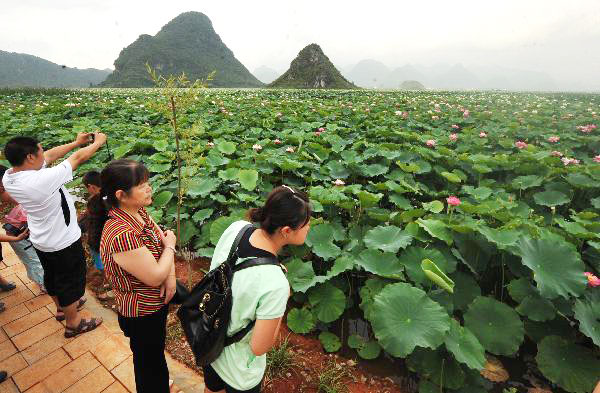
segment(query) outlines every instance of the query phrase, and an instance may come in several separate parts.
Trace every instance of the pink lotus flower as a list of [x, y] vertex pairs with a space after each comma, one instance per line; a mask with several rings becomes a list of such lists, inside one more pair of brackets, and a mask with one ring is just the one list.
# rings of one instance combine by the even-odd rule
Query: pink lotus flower
[[594, 157], [593, 160], [594, 162], [599, 163], [600, 163], [600, 155], [598, 155]]
[[319, 136], [323, 133], [319, 131], [315, 131], [315, 135], [318, 136]]
[[396, 116], [400, 116], [402, 115], [402, 111], [398, 110], [394, 112]]
[[451, 139], [449, 140], [456, 141], [458, 139], [458, 135], [456, 133], [452, 133], [453, 134], [450, 134], [449, 138]]
[[435, 147], [436, 145], [436, 141], [434, 140], [427, 140], [426, 143], [427, 146], [430, 147]]
[[520, 149], [522, 149], [527, 148], [528, 144], [522, 141], [517, 141], [516, 143], [515, 141], [515, 146]]
[[279, 145], [277, 144], [282, 144], [282, 141], [278, 139], [275, 139], [273, 142], [273, 143]]
[[436, 115], [432, 116], [432, 120], [439, 120], [439, 116], [434, 116]]
[[559, 141], [561, 139], [557, 136], [552, 136], [547, 139], [549, 143], [555, 143]]
[[482, 138], [483, 138], [487, 137], [487, 133], [486, 133], [482, 131], [482, 132], [479, 133], [479, 137]]
[[284, 115], [280, 112], [279, 111], [276, 115], [276, 117], [280, 117]]
[[254, 151], [255, 150], [257, 152], [261, 150], [262, 150], [262, 146], [258, 144], [254, 144], [252, 147]]
[[581, 162], [579, 160], [572, 158], [563, 157], [561, 160], [563, 162], [564, 166], [573, 165], [577, 165]]
[[207, 146], [212, 148], [213, 147], [216, 145], [212, 142], [208, 142], [207, 145]]
[[339, 179], [336, 180], [332, 183], [337, 186], [341, 186], [345, 185], [345, 182], [343, 180]]
[[551, 155], [557, 157], [562, 157], [563, 155], [564, 154], [558, 151], [553, 151], [552, 150]]
[[451, 127], [454, 129], [458, 129], [461, 127], [456, 124], [453, 124]]
[[288, 147], [287, 149], [286, 147], [286, 152], [290, 153], [294, 153], [294, 151], [295, 151], [293, 147]]
[[593, 131], [593, 130], [597, 128], [597, 126], [593, 124], [587, 124], [589, 125], [579, 126], [575, 127], [582, 132], [585, 133], [589, 133]]
[[588, 286], [593, 287], [595, 287], [600, 286], [600, 278], [589, 272], [585, 272], [584, 274], [585, 274], [588, 280]]
[[451, 196], [446, 199], [448, 205], [453, 206], [457, 206], [461, 204], [461, 203], [460, 199], [455, 196]]
[[465, 110], [463, 113], [463, 117], [466, 118], [468, 118], [470, 116], [470, 112], [469, 110]]
[[318, 130], [318, 132], [324, 132], [325, 130], [325, 128], [324, 127], [320, 127]]

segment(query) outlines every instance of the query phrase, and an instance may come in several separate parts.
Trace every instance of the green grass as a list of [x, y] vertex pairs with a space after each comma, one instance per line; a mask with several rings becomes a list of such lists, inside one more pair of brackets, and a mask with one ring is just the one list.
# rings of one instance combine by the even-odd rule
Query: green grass
[[317, 377], [317, 388], [319, 393], [345, 393], [349, 392], [348, 388], [344, 381], [350, 375], [346, 369], [342, 367], [339, 367], [332, 359], [319, 374]]

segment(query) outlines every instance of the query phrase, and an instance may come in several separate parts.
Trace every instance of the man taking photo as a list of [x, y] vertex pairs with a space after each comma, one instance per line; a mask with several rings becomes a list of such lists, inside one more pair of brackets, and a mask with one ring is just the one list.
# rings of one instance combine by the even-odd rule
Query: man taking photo
[[[86, 277], [86, 262], [73, 199], [64, 185], [72, 180], [75, 169], [94, 155], [107, 139], [105, 134], [98, 132], [93, 134], [93, 142], [86, 147], [82, 147], [90, 142], [91, 133], [79, 133], [73, 142], [44, 151], [40, 143], [32, 137], [14, 137], [4, 146], [4, 156], [13, 166], [4, 173], [2, 183], [7, 193], [27, 211], [27, 222], [30, 233], [30, 240], [38, 255], [44, 271], [44, 284], [47, 292], [53, 299], [57, 307], [57, 320], [66, 319], [65, 337], [69, 338], [93, 330], [103, 322], [101, 318], [82, 319], [78, 309], [83, 304], [81, 299], [85, 291]], [[59, 164], [52, 167], [47, 167], [73, 150], [81, 148]]]

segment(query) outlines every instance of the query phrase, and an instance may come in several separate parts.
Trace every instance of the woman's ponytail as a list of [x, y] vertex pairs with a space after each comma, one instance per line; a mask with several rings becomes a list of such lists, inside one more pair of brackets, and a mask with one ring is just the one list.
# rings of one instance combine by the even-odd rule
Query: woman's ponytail
[[278, 228], [288, 226], [293, 229], [297, 229], [304, 226], [310, 219], [311, 209], [308, 197], [305, 193], [294, 189], [288, 186], [281, 186], [272, 190], [268, 196], [264, 206], [250, 209], [247, 214], [249, 220], [260, 224], [261, 229], [265, 230], [268, 234], [273, 234]]
[[99, 194], [95, 195], [89, 200], [88, 205], [89, 216], [88, 243], [93, 251], [99, 252], [102, 232], [104, 225], [108, 219], [108, 209], [103, 199], [102, 190]]

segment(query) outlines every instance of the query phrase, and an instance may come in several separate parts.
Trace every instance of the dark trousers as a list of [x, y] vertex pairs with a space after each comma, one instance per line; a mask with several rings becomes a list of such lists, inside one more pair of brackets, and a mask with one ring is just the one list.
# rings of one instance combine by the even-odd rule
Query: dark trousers
[[125, 336], [129, 337], [130, 341], [130, 347], [133, 353], [133, 360], [136, 385], [138, 393], [169, 393], [169, 374], [164, 353], [165, 348], [166, 330], [166, 322], [168, 311], [168, 305], [166, 305], [159, 310], [149, 315], [138, 317], [128, 317], [118, 316], [119, 325]]

